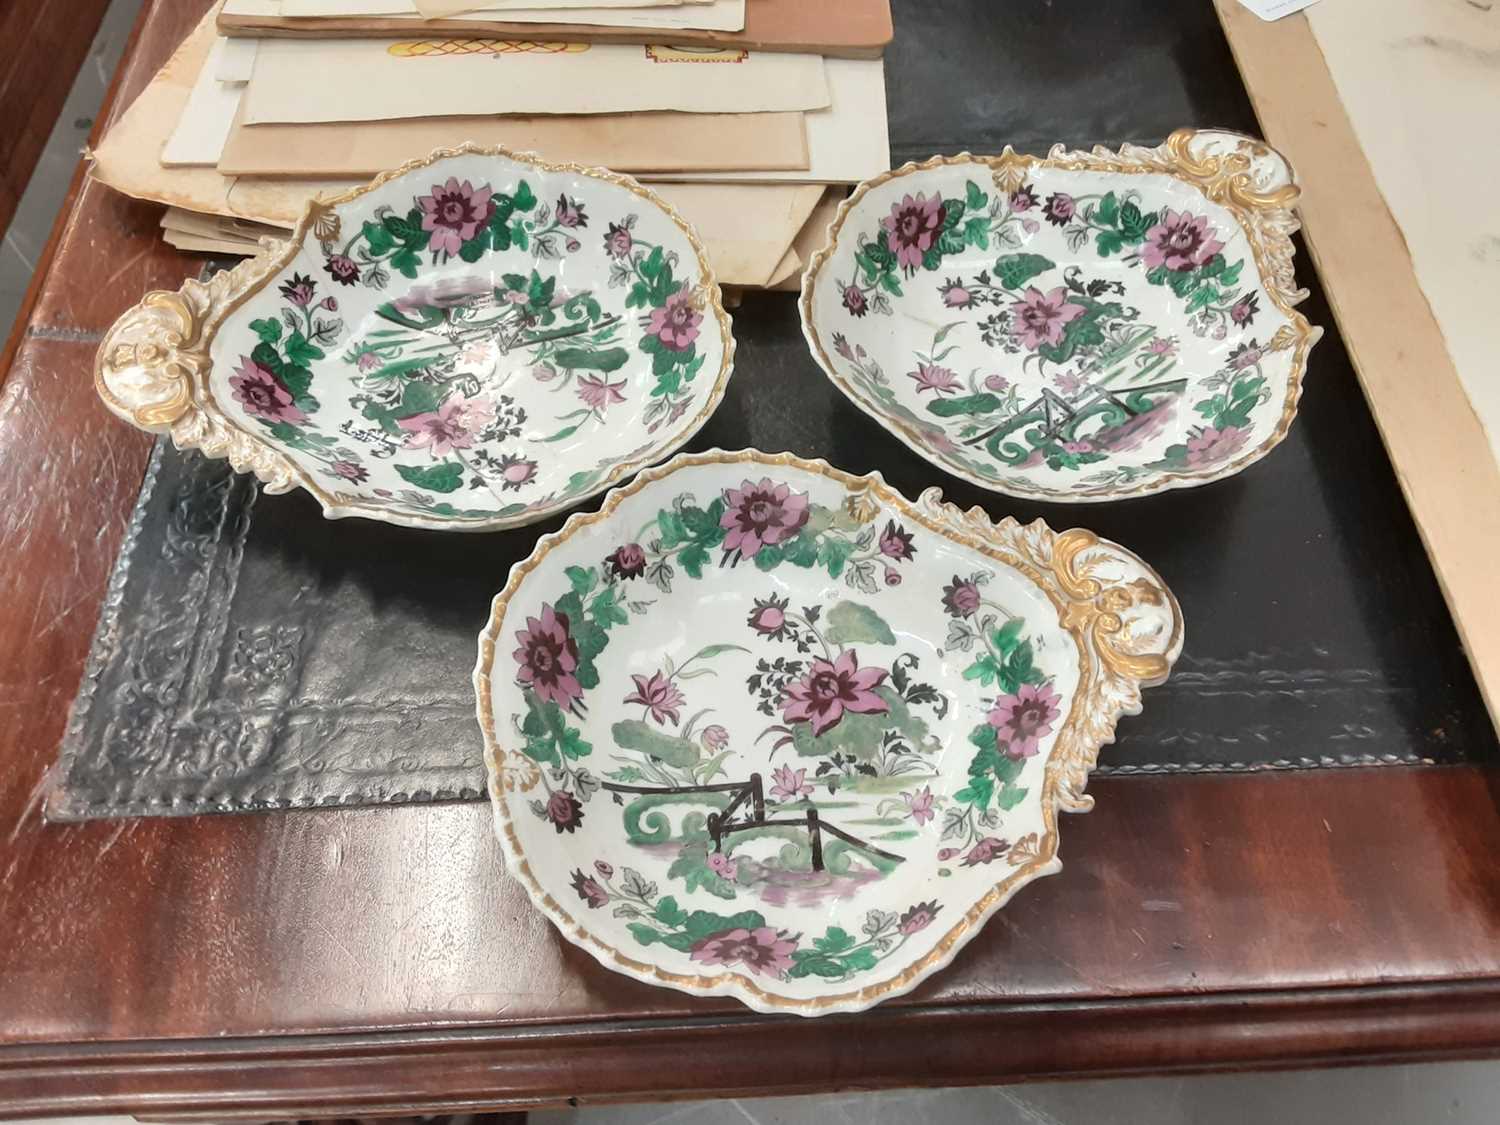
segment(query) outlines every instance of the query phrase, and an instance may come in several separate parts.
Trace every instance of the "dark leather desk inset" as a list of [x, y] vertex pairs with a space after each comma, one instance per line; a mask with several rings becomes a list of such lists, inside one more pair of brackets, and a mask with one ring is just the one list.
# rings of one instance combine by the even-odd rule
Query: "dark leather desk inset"
[[[912, 993], [853, 1018], [781, 1019], [625, 979], [567, 943], [504, 874], [487, 807], [480, 801], [48, 824], [40, 806], [150, 446], [100, 408], [88, 376], [98, 336], [147, 287], [172, 287], [199, 265], [159, 248], [159, 208], [127, 202], [93, 183], [83, 187], [43, 278], [26, 337], [0, 367], [0, 556], [8, 565], [0, 618], [0, 1116], [108, 1112], [256, 1120], [485, 1107], [1002, 1081], [1030, 1077], [1469, 1056], [1500, 1051], [1500, 833], [1492, 732], [1336, 332], [1313, 351], [1303, 412], [1283, 446], [1235, 480], [1119, 505], [1043, 509], [977, 493], [913, 458], [816, 374], [786, 295], [753, 296], [736, 314], [739, 358], [726, 402], [696, 443], [821, 455], [854, 472], [879, 468], [908, 495], [937, 483], [958, 503], [1097, 529], [1148, 558], [1182, 600], [1187, 648], [1169, 685], [1152, 691], [1089, 789], [1099, 806], [1063, 826], [1063, 872], [1020, 893], [946, 968]], [[545, 526], [505, 536], [439, 536], [319, 518], [304, 496], [254, 500], [231, 598], [221, 564], [204, 561], [218, 595], [195, 600], [205, 649], [177, 658], [182, 694], [143, 704], [167, 725], [197, 718], [251, 762], [292, 737], [348, 753], [283, 772], [305, 786], [344, 771], [320, 796], [454, 791], [474, 729], [467, 715], [468, 674], [485, 601]], [[1158, 139], [1184, 123], [1255, 129], [1211, 7], [1196, 0], [1081, 5], [1037, 0], [896, 0], [896, 41], [886, 61], [896, 159], [943, 151]], [[68, 804], [129, 796], [129, 772], [88, 770], [128, 679], [110, 668], [81, 719]], [[117, 111], [167, 57], [208, 0], [146, 0]], [[1171, 764], [1416, 761], [1454, 765], [1115, 776], [1108, 772]], [[192, 795], [214, 761], [206, 741], [182, 738], [170, 759]], [[349, 733], [375, 720], [380, 736], [314, 737], [322, 702], [374, 704], [337, 715]], [[131, 562], [160, 564], [165, 522], [143, 529]], [[414, 746], [430, 751], [427, 770], [390, 780], [389, 765]], [[178, 495], [182, 468], [166, 460], [152, 500]], [[401, 711], [434, 735], [395, 741]], [[238, 700], [227, 735], [212, 700]], [[227, 492], [243, 515], [251, 486], [240, 479]], [[1316, 293], [1306, 315], [1333, 325]]]

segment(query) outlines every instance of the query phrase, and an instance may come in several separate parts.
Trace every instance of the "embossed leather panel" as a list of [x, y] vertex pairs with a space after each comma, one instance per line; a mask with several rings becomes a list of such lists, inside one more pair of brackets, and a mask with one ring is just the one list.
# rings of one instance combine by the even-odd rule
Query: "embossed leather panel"
[[[51, 815], [68, 818], [481, 797], [484, 778], [469, 683], [477, 634], [509, 567], [560, 521], [493, 535], [430, 534], [358, 521], [324, 522], [306, 495], [266, 496], [218, 463], [158, 450], [114, 579], [69, 729]], [[878, 469], [910, 496], [934, 484], [959, 503], [1063, 527], [1085, 525], [1130, 547], [1158, 569], [1181, 600], [1187, 645], [1170, 682], [1147, 693], [1145, 714], [1124, 720], [1097, 773], [1147, 773], [1392, 765], [1494, 758], [1497, 746], [1463, 653], [1306, 256], [1298, 273], [1314, 294], [1301, 310], [1331, 331], [1312, 353], [1301, 414], [1284, 445], [1240, 476], [1208, 487], [1109, 505], [1043, 506], [986, 494], [931, 467], [857, 410], [817, 371], [804, 345], [791, 295], [753, 294], [734, 315], [739, 357], [725, 402], [690, 449], [756, 447], [823, 457], [854, 473]], [[957, 151], [1159, 139], [1178, 125], [1256, 126], [1210, 6], [1132, 5], [1069, 21], [1073, 34], [1098, 39], [1097, 64], [1037, 81], [1023, 60], [1047, 59], [1058, 18], [1047, 8], [1010, 5], [990, 19], [960, 0], [931, 0], [917, 16], [902, 11], [886, 65], [894, 159]]]

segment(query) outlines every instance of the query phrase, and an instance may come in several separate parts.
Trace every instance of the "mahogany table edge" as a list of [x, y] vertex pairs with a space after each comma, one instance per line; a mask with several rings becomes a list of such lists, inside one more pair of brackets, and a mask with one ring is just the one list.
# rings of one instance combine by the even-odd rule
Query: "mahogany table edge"
[[[1026, 1080], [1421, 1061], [1477, 1058], [1500, 1049], [1500, 977], [1465, 981], [1212, 993], [1198, 996], [952, 1005], [915, 1010], [892, 1007], [858, 1015], [817, 1019], [712, 1014], [699, 1018], [601, 1022], [569, 1028], [506, 1027], [401, 1032], [66, 1044], [0, 1048], [0, 1116], [43, 1116], [85, 1112], [244, 1119], [444, 1112], [685, 1098], [787, 1095], [835, 1090], [998, 1084]], [[690, 1050], [695, 1064], [687, 1070], [660, 1065]]]

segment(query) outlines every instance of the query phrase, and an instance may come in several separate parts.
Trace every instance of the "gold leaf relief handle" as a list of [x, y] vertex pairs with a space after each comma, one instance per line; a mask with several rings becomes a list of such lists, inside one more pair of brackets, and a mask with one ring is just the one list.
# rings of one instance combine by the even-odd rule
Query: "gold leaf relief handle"
[[276, 245], [268, 245], [260, 255], [206, 281], [189, 280], [177, 291], [152, 291], [115, 321], [104, 337], [96, 357], [94, 384], [105, 406], [120, 419], [147, 432], [170, 435], [179, 449], [199, 448], [206, 456], [228, 459], [236, 470], [255, 473], [275, 493], [300, 484], [301, 472], [290, 459], [255, 435], [241, 429], [224, 416], [207, 389], [212, 361], [209, 348], [217, 323], [233, 306], [274, 272]]
[[1242, 134], [1220, 130], [1179, 129], [1169, 137], [1164, 147], [1184, 174], [1197, 181], [1210, 198], [1252, 209], [1292, 208], [1301, 194], [1290, 164], [1283, 155], [1264, 142]]

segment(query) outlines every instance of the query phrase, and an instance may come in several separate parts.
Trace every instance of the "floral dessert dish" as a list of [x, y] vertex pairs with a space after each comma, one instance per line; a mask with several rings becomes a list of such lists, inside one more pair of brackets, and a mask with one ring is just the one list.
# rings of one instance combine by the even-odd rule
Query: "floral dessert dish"
[[1285, 436], [1295, 414], [1308, 351], [1322, 333], [1292, 308], [1307, 295], [1296, 287], [1292, 263], [1297, 188], [1286, 160], [1262, 143], [1230, 132], [1181, 130], [1159, 147], [1070, 152], [1057, 145], [1046, 158], [1021, 155], [939, 157], [891, 171], [861, 185], [841, 207], [830, 229], [830, 244], [811, 259], [799, 302], [804, 332], [821, 367], [847, 396], [920, 454], [958, 477], [1009, 495], [1057, 501], [1106, 500], [1201, 484], [1234, 474], [1265, 455]]
[[943, 966], [1023, 884], [1060, 870], [1057, 813], [1090, 808], [1084, 787], [1101, 745], [1112, 739], [1118, 717], [1140, 711], [1141, 688], [1164, 681], [1183, 643], [1182, 615], [1160, 578], [1133, 554], [1084, 530], [1055, 531], [956, 509], [930, 488], [913, 504], [875, 476], [859, 477], [787, 454], [716, 451], [681, 455], [609, 494], [600, 512], [575, 515], [514, 568], [479, 642], [475, 687], [496, 823], [509, 868], [564, 935], [614, 971], [697, 994], [732, 995], [756, 1009], [814, 1015], [858, 1010], [906, 991]]
[[121, 419], [258, 475], [274, 493], [300, 486], [314, 495], [329, 518], [356, 515], [412, 526], [485, 531], [530, 523], [574, 505], [672, 452], [699, 428], [721, 399], [734, 357], [729, 323], [701, 241], [671, 206], [633, 180], [606, 171], [466, 145], [417, 160], [342, 195], [311, 203], [290, 239], [205, 282], [190, 280], [177, 292], [151, 292], [112, 326], [99, 349], [95, 381], [105, 404]]

